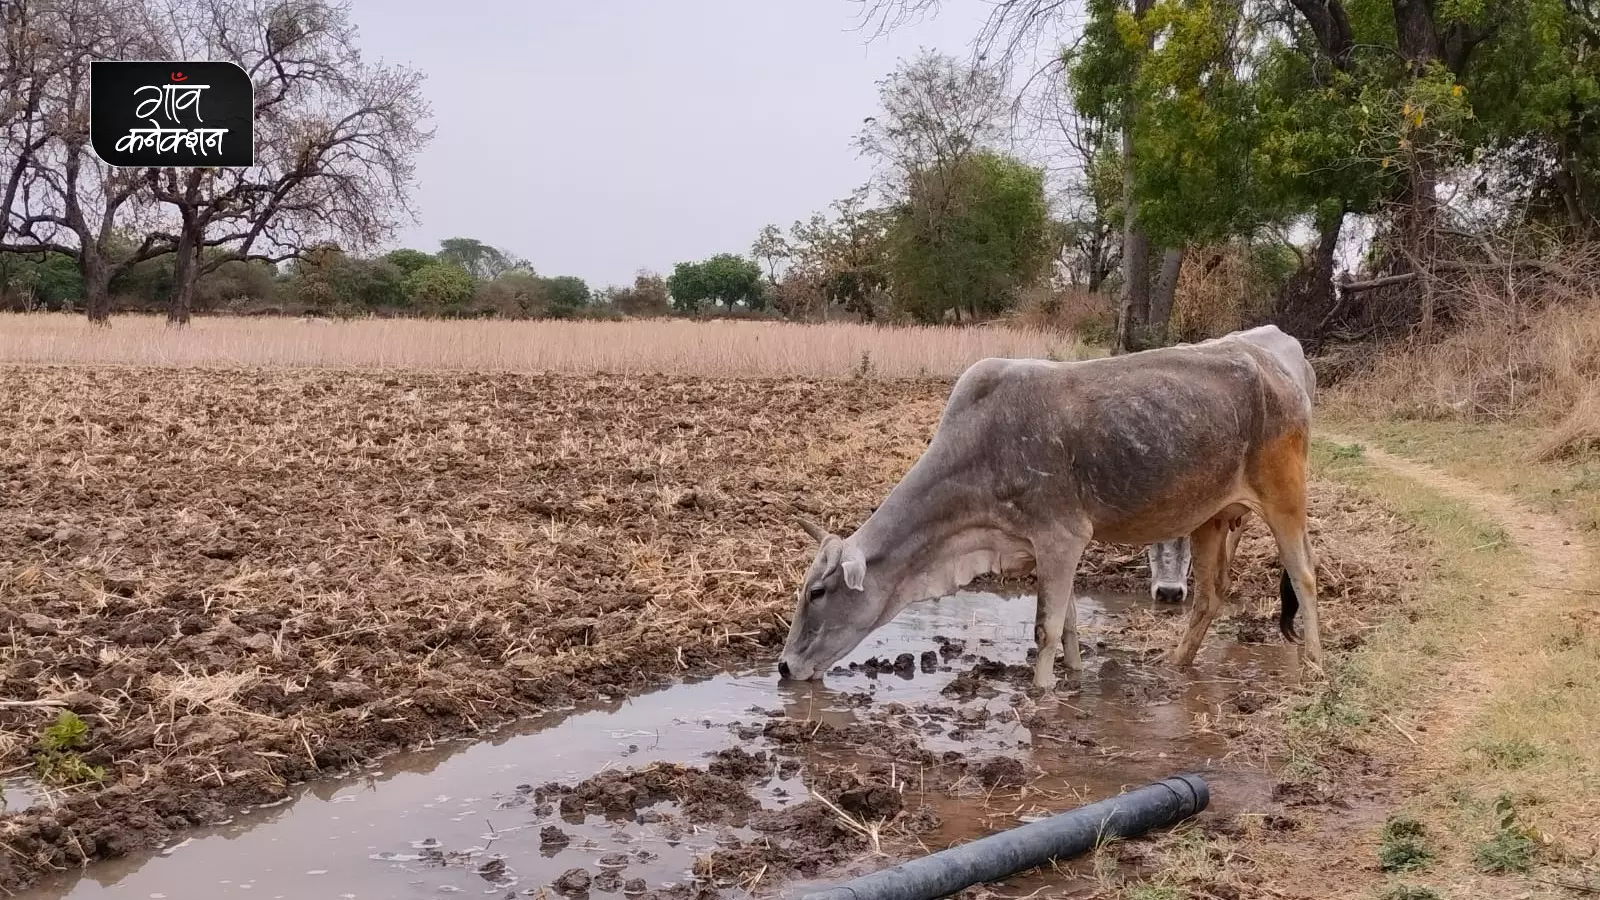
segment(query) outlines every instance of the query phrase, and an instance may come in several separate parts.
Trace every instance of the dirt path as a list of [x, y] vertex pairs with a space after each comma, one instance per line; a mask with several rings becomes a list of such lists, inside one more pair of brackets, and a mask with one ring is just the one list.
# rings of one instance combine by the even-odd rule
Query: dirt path
[[1363, 458], [1373, 465], [1416, 482], [1475, 511], [1479, 516], [1505, 529], [1517, 550], [1525, 556], [1527, 569], [1525, 589], [1497, 604], [1494, 630], [1481, 630], [1471, 635], [1472, 644], [1461, 647], [1460, 661], [1451, 668], [1443, 686], [1443, 693], [1459, 698], [1469, 694], [1481, 699], [1477, 702], [1432, 703], [1422, 716], [1429, 733], [1438, 738], [1455, 737], [1466, 720], [1501, 682], [1492, 661], [1506, 654], [1506, 635], [1518, 634], [1543, 616], [1572, 605], [1572, 600], [1597, 580], [1598, 570], [1581, 534], [1555, 516], [1530, 511], [1516, 499], [1427, 465], [1390, 453], [1347, 436], [1328, 434], [1325, 439], [1343, 444], [1361, 444]]
[[[1461, 647], [1461, 660], [1452, 668], [1445, 685], [1446, 693], [1458, 695], [1465, 693], [1489, 697], [1499, 682], [1494, 665], [1487, 664], [1505, 655], [1508, 635], [1518, 634], [1545, 615], [1573, 606], [1572, 598], [1583, 595], [1600, 577], [1600, 572], [1582, 534], [1555, 516], [1531, 511], [1514, 498], [1424, 464], [1385, 451], [1347, 436], [1328, 434], [1325, 439], [1343, 444], [1362, 444], [1362, 457], [1373, 465], [1416, 482], [1475, 511], [1482, 518], [1505, 529], [1517, 550], [1527, 559], [1524, 589], [1496, 604], [1493, 630], [1481, 630], [1471, 635], [1472, 645]], [[1465, 719], [1479, 707], [1478, 702], [1433, 703], [1424, 715], [1430, 733], [1438, 737], [1456, 735]]]
[[[1342, 444], [1360, 444], [1364, 461], [1373, 467], [1414, 482], [1470, 510], [1486, 524], [1501, 528], [1518, 555], [1515, 587], [1485, 583], [1484, 608], [1472, 615], [1472, 624], [1453, 636], [1459, 641], [1449, 652], [1442, 675], [1423, 687], [1434, 695], [1418, 705], [1403, 731], [1407, 743], [1396, 742], [1388, 754], [1395, 773], [1404, 773], [1386, 791], [1394, 808], [1430, 794], [1447, 780], [1460, 785], [1460, 775], [1471, 767], [1473, 742], [1482, 740], [1497, 708], [1550, 679], [1551, 673], [1540, 669], [1535, 660], [1549, 648], [1539, 642], [1550, 633], [1551, 623], [1593, 609], [1585, 599], [1600, 580], [1600, 571], [1589, 542], [1580, 531], [1556, 516], [1532, 511], [1517, 499], [1348, 436], [1328, 434], [1321, 437]], [[1556, 817], [1570, 831], [1584, 831], [1585, 815], [1571, 809]], [[1458, 869], [1457, 877], [1476, 881], [1478, 874]]]

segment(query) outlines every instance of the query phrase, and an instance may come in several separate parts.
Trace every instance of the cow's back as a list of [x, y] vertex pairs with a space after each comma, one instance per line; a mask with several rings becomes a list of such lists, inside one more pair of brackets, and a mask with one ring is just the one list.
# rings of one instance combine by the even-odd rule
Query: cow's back
[[1059, 515], [1061, 510], [1079, 510], [1107, 540], [1122, 532], [1134, 532], [1175, 504], [1194, 501], [1239, 483], [1253, 453], [1285, 431], [1298, 428], [1295, 391], [1287, 390], [1263, 348], [1239, 342], [1208, 342], [1101, 359], [1060, 363], [1041, 360], [985, 359], [968, 368], [953, 389], [930, 449], [961, 459], [949, 472], [987, 482], [982, 494], [999, 498], [1034, 516]]

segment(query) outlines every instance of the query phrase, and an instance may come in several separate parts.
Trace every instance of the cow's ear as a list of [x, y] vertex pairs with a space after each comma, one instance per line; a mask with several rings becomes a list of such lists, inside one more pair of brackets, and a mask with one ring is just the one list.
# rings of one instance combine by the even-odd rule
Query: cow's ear
[[818, 550], [818, 554], [821, 564], [817, 577], [826, 577], [830, 575], [839, 567], [843, 548], [843, 540], [832, 534], [825, 536]]
[[853, 591], [860, 591], [864, 589], [865, 566], [865, 558], [860, 548], [846, 541], [841, 558], [841, 565], [844, 582], [847, 588]]

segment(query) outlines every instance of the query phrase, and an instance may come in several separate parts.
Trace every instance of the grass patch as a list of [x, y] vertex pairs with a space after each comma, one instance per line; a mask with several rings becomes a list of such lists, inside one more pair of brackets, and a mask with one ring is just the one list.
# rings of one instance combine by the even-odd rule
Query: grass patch
[[1389, 819], [1383, 827], [1379, 852], [1380, 868], [1386, 872], [1401, 872], [1418, 870], [1426, 866], [1434, 857], [1426, 844], [1426, 829], [1420, 821], [1404, 816], [1396, 816]]
[[1543, 755], [1540, 748], [1524, 740], [1515, 739], [1505, 740], [1486, 740], [1478, 742], [1472, 748], [1484, 757], [1490, 768], [1505, 771], [1516, 771], [1524, 769]]
[[[1290, 722], [1314, 751], [1332, 740], [1387, 743], [1398, 764], [1423, 763], [1413, 813], [1435, 826], [1425, 847], [1392, 824], [1379, 836], [1380, 867], [1404, 872], [1423, 859], [1459, 881], [1526, 872], [1537, 863], [1542, 848], [1561, 834], [1586, 845], [1595, 818], [1569, 786], [1595, 783], [1600, 770], [1600, 617], [1591, 607], [1592, 579], [1584, 550], [1555, 523], [1507, 510], [1507, 524], [1489, 520], [1479, 509], [1374, 464], [1350, 444], [1317, 443], [1312, 464], [1419, 527], [1432, 557], [1402, 613], [1379, 624], [1359, 651], [1337, 661], [1324, 693], [1296, 707]], [[1436, 422], [1335, 429], [1356, 432], [1374, 444], [1523, 500], [1591, 495], [1600, 510], [1600, 478], [1585, 482], [1580, 466], [1518, 462], [1504, 432]], [[1533, 511], [1581, 525], [1580, 517], [1550, 500], [1528, 503]], [[1495, 806], [1493, 827], [1484, 832], [1485, 803], [1470, 798], [1501, 793], [1520, 799]], [[1420, 741], [1412, 722], [1432, 725]]]
[[1495, 490], [1520, 498], [1539, 511], [1561, 515], [1586, 532], [1600, 530], [1600, 453], [1538, 462], [1533, 456], [1537, 431], [1524, 423], [1469, 424], [1464, 422], [1403, 420], [1372, 422], [1335, 414], [1322, 416], [1328, 430], [1358, 433], [1363, 440], [1395, 454], [1432, 465]]
[[1487, 873], [1524, 872], [1532, 867], [1539, 845], [1535, 837], [1537, 832], [1519, 822], [1515, 806], [1510, 797], [1504, 795], [1496, 800], [1494, 829], [1490, 838], [1478, 844], [1474, 851], [1474, 857], [1479, 869]]

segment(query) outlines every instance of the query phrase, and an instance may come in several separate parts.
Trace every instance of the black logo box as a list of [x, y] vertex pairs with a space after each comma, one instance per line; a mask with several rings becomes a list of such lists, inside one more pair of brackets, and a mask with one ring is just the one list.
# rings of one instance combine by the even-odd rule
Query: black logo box
[[90, 100], [90, 134], [92, 150], [105, 162], [116, 167], [248, 167], [254, 164], [253, 128], [254, 110], [253, 85], [245, 70], [232, 62], [202, 61], [95, 61], [91, 63]]

